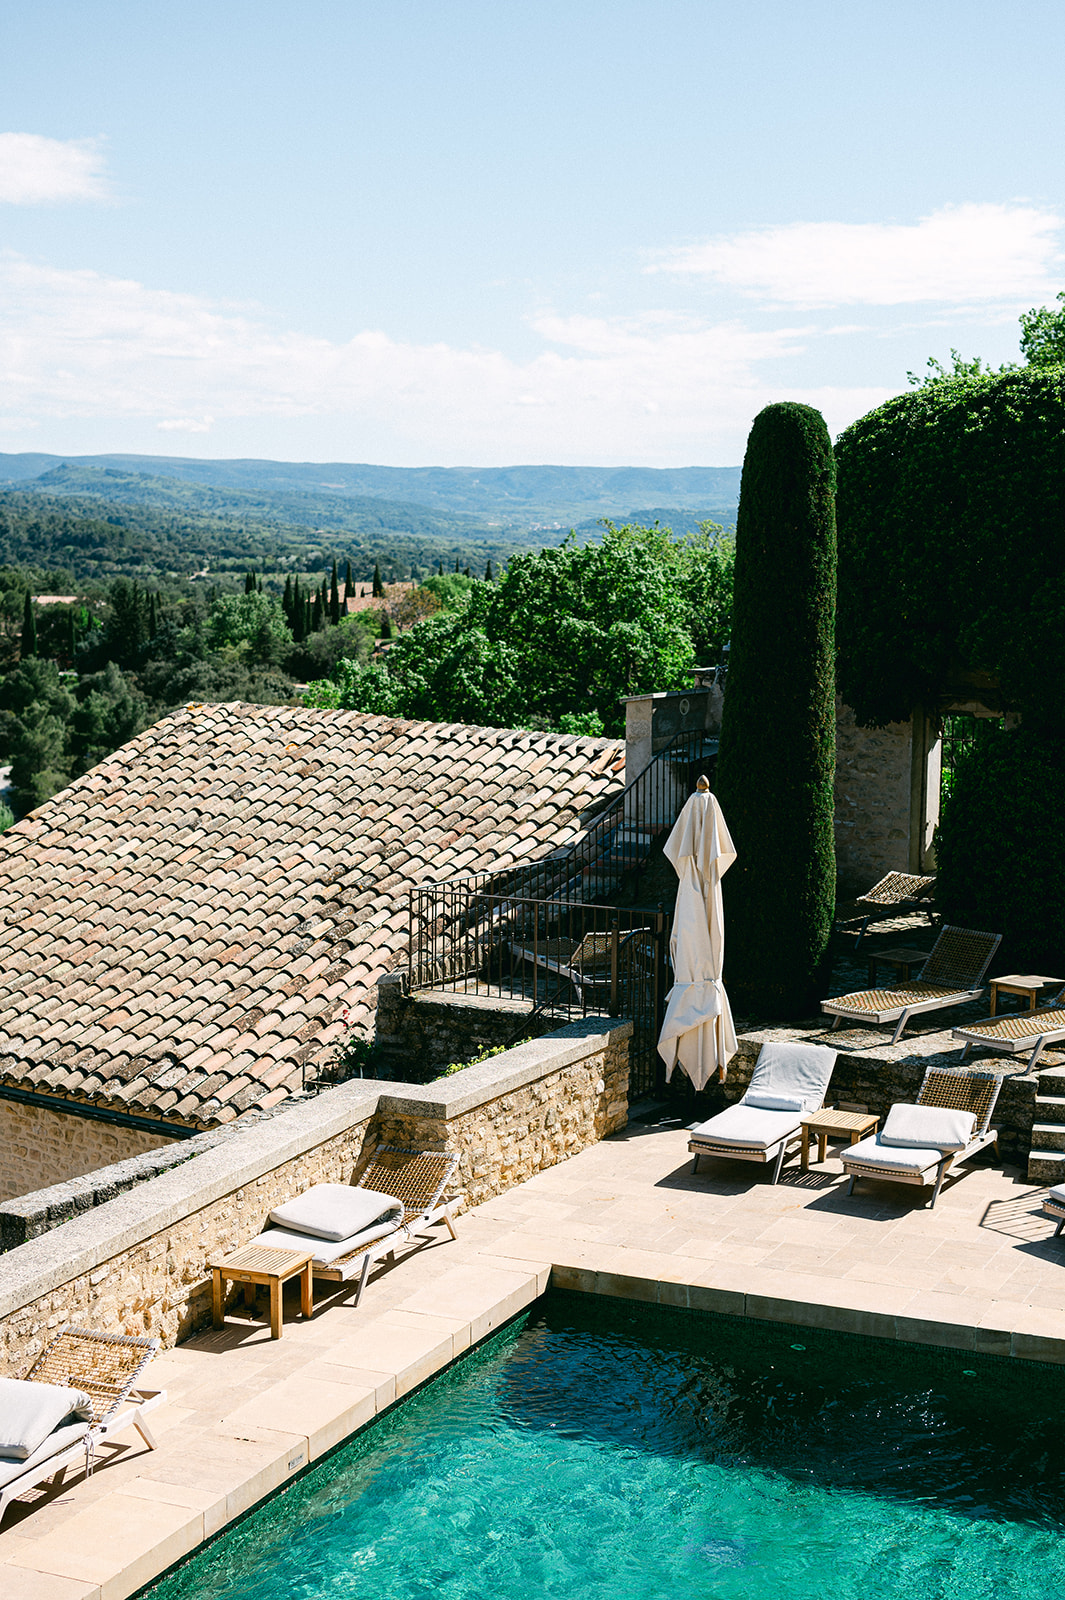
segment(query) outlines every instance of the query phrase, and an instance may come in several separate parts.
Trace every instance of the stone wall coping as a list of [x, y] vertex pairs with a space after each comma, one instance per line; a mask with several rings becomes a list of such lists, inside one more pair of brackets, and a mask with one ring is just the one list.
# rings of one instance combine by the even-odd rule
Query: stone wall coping
[[56, 1287], [86, 1273], [267, 1173], [379, 1113], [445, 1120], [492, 1101], [629, 1036], [631, 1022], [591, 1016], [446, 1079], [426, 1085], [355, 1079], [295, 1106], [282, 1117], [264, 1120], [178, 1167], [146, 1181], [0, 1257], [0, 1320], [46, 1295]]
[[405, 1086], [390, 1084], [381, 1094], [381, 1113], [405, 1116], [416, 1115], [435, 1120], [449, 1120], [562, 1069], [590, 1054], [631, 1037], [632, 1024], [629, 1020], [589, 1016], [566, 1025], [552, 1034], [518, 1045], [500, 1055], [429, 1084]]

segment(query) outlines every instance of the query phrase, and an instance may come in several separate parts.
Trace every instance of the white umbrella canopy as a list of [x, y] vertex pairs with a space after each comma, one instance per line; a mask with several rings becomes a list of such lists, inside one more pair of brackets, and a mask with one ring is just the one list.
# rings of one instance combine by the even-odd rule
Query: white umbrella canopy
[[678, 1065], [698, 1089], [703, 1089], [715, 1073], [724, 1081], [727, 1064], [738, 1045], [728, 998], [723, 985], [724, 931], [721, 879], [737, 856], [719, 804], [703, 778], [698, 792], [686, 802], [663, 850], [680, 878], [672, 929], [670, 952], [674, 974], [658, 1048], [665, 1061], [667, 1082]]

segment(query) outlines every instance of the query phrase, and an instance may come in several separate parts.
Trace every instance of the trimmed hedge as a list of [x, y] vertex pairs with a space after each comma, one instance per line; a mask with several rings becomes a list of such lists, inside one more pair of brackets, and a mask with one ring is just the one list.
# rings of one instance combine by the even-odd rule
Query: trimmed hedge
[[732, 643], [725, 691], [716, 789], [737, 849], [737, 860], [724, 879], [726, 982], [735, 1009], [773, 1018], [807, 1014], [820, 999], [834, 908], [833, 780], [835, 753], [834, 627], [836, 566], [834, 454], [824, 420], [814, 408], [790, 402], [767, 406], [753, 422], [744, 462], [737, 526]]
[[837, 441], [839, 568], [839, 687], [862, 724], [905, 720], [917, 704], [934, 706], [963, 671], [985, 672], [997, 679], [1009, 707], [1022, 710], [1026, 721], [1059, 726], [1065, 667], [1065, 367], [941, 379], [893, 399], [848, 428]]
[[963, 756], [945, 804], [937, 841], [937, 897], [951, 922], [1003, 933], [1003, 942], [992, 971], [1040, 971], [1065, 976], [1065, 738], [1049, 738], [1023, 726], [981, 741]]

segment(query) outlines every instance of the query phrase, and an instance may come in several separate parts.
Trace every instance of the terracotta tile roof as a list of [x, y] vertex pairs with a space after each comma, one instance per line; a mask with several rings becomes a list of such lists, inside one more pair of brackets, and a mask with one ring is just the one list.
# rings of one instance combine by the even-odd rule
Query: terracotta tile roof
[[584, 816], [623, 784], [624, 747], [612, 741], [403, 721], [354, 713], [234, 704], [189, 707], [157, 723], [0, 838], [0, 1084], [203, 1128], [299, 1088], [304, 1064], [326, 1054], [344, 1004], [356, 1020], [372, 1020], [375, 982], [405, 945], [408, 887], [546, 854], [580, 836]]

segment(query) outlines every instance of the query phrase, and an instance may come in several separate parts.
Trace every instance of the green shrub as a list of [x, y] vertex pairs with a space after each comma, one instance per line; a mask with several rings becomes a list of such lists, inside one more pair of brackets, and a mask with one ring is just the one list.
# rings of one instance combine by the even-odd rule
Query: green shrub
[[531, 1042], [531, 1038], [524, 1038], [510, 1045], [501, 1045], [493, 1047], [485, 1047], [469, 1061], [453, 1062], [442, 1068], [437, 1075], [438, 1078], [455, 1074], [470, 1066], [478, 1065], [519, 1045]]
[[945, 798], [936, 844], [938, 869], [937, 899], [946, 919], [955, 924], [1003, 933], [1003, 944], [991, 971], [1028, 970], [1065, 973], [1065, 918], [1061, 915], [1065, 874], [1065, 738], [1053, 738], [1024, 727], [999, 731], [975, 743], [960, 759], [949, 794]]
[[1065, 368], [1059, 366], [976, 376], [944, 377], [888, 402], [849, 427], [837, 441], [839, 560], [839, 687], [863, 724], [908, 718], [915, 705], [936, 706], [964, 672], [990, 674], [1000, 683], [1007, 706], [1021, 710], [1025, 718], [1057, 725], [1065, 659]]
[[725, 691], [716, 789], [739, 856], [724, 879], [726, 980], [734, 1006], [741, 1011], [783, 1017], [807, 1014], [823, 992], [824, 967], [834, 910], [833, 782], [835, 747], [834, 676], [835, 537], [833, 453], [821, 413], [804, 405], [783, 402], [764, 409], [753, 423], [744, 463], [737, 526], [731, 655]]

